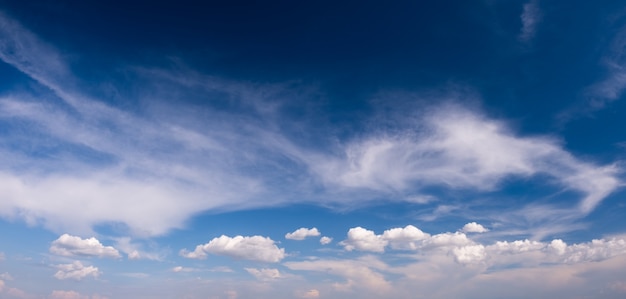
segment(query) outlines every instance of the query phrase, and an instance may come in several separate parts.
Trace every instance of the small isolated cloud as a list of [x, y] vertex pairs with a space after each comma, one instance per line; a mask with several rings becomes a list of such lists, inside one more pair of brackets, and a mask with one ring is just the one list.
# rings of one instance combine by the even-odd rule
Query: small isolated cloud
[[462, 227], [461, 232], [468, 233], [484, 233], [490, 231], [481, 225], [475, 222], [471, 222], [466, 224], [465, 224], [463, 228]]
[[268, 237], [256, 236], [239, 236], [231, 237], [223, 235], [218, 238], [214, 238], [210, 242], [203, 245], [198, 245], [194, 251], [190, 252], [185, 249], [180, 251], [180, 255], [187, 258], [198, 259], [205, 259], [208, 253], [217, 255], [228, 256], [232, 258], [274, 263], [282, 260], [285, 256], [285, 252], [284, 248], [278, 248], [273, 240]]
[[286, 239], [295, 240], [303, 240], [308, 237], [313, 237], [320, 236], [320, 233], [317, 228], [313, 227], [315, 228], [310, 229], [304, 228], [297, 229], [297, 230], [291, 233], [287, 233], [285, 236]]
[[316, 289], [312, 289], [307, 291], [301, 292], [297, 292], [296, 295], [297, 297], [302, 298], [319, 298], [320, 294], [320, 292]]
[[261, 281], [268, 281], [277, 279], [281, 278], [281, 275], [278, 269], [268, 268], [259, 269], [253, 268], [245, 268], [246, 271], [257, 279]]
[[79, 237], [64, 234], [54, 241], [53, 241], [49, 250], [52, 253], [58, 255], [71, 257], [75, 256], [98, 257], [119, 258], [120, 256], [118, 250], [110, 246], [103, 246], [96, 238], [82, 239]]
[[54, 275], [54, 277], [60, 280], [70, 279], [77, 280], [77, 281], [89, 276], [96, 278], [101, 274], [97, 267], [89, 266], [84, 266], [80, 261], [76, 261], [70, 264], [65, 264], [55, 265], [58, 270]]
[[348, 232], [348, 238], [340, 243], [347, 251], [358, 250], [363, 251], [384, 252], [385, 246], [389, 243], [380, 236], [381, 235], [376, 235], [373, 231], [365, 229], [361, 227], [351, 228]]
[[184, 267], [180, 266], [176, 266], [171, 269], [171, 271], [176, 273], [183, 272], [193, 272], [197, 271], [197, 269], [193, 268]]
[[324, 236], [320, 238], [320, 244], [325, 245], [329, 244], [331, 243], [333, 239], [329, 237], [325, 236]]
[[538, 0], [533, 0], [523, 5], [523, 11], [520, 17], [522, 24], [522, 26], [519, 37], [520, 40], [526, 42], [532, 39], [535, 35], [537, 28], [538, 23], [541, 21], [542, 14], [538, 4]]

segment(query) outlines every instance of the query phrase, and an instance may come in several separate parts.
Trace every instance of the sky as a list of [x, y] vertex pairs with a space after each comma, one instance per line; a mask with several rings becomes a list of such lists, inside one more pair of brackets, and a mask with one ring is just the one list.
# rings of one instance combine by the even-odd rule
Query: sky
[[349, 1], [22, 1], [0, 0], [0, 298], [69, 299], [192, 298], [624, 298], [626, 294], [626, 80], [626, 4], [622, 1], [547, 1], [543, 0]]

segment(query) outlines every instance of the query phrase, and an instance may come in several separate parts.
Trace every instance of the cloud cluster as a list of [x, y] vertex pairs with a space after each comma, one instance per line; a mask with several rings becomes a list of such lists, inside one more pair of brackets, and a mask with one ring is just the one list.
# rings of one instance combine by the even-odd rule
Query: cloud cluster
[[71, 279], [78, 281], [90, 276], [97, 278], [101, 273], [97, 267], [91, 266], [85, 266], [79, 261], [74, 261], [73, 263], [56, 265], [56, 267], [58, 270], [54, 275], [54, 277], [60, 280]]
[[111, 246], [103, 246], [96, 238], [82, 239], [80, 237], [63, 234], [57, 240], [53, 241], [49, 250], [52, 253], [57, 255], [71, 257], [75, 256], [96, 257], [120, 258], [121, 257], [117, 249]]
[[313, 237], [320, 236], [321, 233], [320, 233], [316, 227], [310, 229], [306, 228], [300, 228], [295, 231], [291, 233], [287, 233], [285, 236], [286, 239], [295, 240], [303, 240], [308, 237]]
[[263, 262], [273, 263], [278, 262], [285, 257], [285, 252], [284, 248], [278, 248], [273, 240], [267, 237], [257, 236], [239, 236], [231, 237], [223, 235], [213, 239], [208, 243], [196, 247], [194, 251], [190, 252], [185, 249], [180, 251], [180, 255], [187, 258], [196, 259], [205, 259], [208, 253], [226, 256], [237, 259], [242, 259]]

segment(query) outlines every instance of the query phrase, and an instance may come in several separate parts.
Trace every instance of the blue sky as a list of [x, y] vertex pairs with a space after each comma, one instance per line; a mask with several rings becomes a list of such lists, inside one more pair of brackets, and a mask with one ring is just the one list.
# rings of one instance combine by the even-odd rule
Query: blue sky
[[271, 3], [122, 1], [0, 1], [0, 297], [53, 299], [178, 298], [623, 298], [626, 293], [626, 212], [624, 181], [626, 98], [626, 7], [622, 1], [397, 1], [393, 3], [366, 1], [275, 1]]

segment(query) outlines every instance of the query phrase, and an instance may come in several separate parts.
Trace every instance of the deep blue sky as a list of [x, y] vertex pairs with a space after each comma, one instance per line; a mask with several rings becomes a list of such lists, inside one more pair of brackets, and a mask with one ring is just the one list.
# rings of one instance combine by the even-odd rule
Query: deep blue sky
[[395, 1], [388, 3], [369, 1], [0, 1], [0, 298], [295, 298], [415, 298], [416, 291], [425, 298], [517, 298], [515, 292], [538, 298], [564, 297], [622, 298], [626, 292], [626, 231], [624, 191], [626, 55], [626, 7], [622, 1]]

